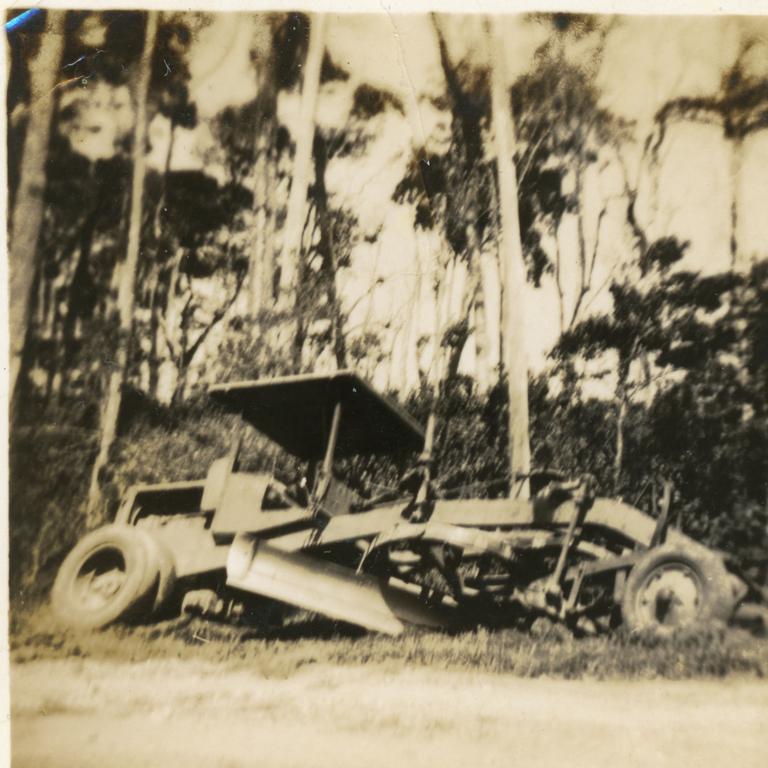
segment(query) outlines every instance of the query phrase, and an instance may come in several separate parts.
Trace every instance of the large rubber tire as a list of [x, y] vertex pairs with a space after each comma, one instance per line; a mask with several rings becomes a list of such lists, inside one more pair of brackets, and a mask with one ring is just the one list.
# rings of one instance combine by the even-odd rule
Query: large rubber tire
[[90, 532], [75, 546], [62, 563], [53, 586], [51, 600], [54, 613], [64, 624], [77, 629], [101, 629], [118, 620], [134, 618], [143, 611], [151, 610], [153, 593], [158, 583], [159, 570], [143, 535], [131, 526], [109, 525]]
[[167, 547], [149, 532], [140, 528], [135, 528], [142, 538], [148, 554], [150, 566], [158, 572], [158, 578], [154, 598], [150, 613], [153, 618], [160, 615], [167, 606], [176, 586], [176, 576], [174, 559]]
[[646, 631], [658, 636], [667, 636], [682, 628], [729, 622], [735, 607], [735, 600], [728, 573], [721, 559], [704, 549], [682, 547], [678, 545], [665, 545], [648, 550], [629, 573], [622, 600], [622, 615], [624, 623], [631, 632]]

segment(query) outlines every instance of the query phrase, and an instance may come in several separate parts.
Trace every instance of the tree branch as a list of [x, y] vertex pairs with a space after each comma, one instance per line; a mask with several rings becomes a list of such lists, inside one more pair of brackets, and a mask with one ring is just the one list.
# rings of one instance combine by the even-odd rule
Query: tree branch
[[245, 281], [246, 271], [238, 270], [235, 290], [227, 302], [215, 312], [212, 319], [209, 323], [201, 332], [193, 343], [183, 352], [183, 363], [185, 367], [189, 366], [198, 350], [212, 330], [225, 316], [236, 300]]

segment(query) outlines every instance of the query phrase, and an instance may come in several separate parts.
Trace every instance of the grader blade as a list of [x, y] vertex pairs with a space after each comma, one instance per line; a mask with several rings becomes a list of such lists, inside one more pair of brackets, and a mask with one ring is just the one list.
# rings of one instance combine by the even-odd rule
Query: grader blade
[[358, 574], [346, 567], [296, 552], [284, 552], [249, 534], [237, 535], [231, 546], [227, 563], [227, 584], [232, 587], [278, 600], [295, 606], [390, 635], [399, 635], [409, 623], [434, 628], [447, 626], [451, 620], [450, 613], [443, 606], [435, 607], [426, 605], [410, 592], [389, 585], [370, 575]]

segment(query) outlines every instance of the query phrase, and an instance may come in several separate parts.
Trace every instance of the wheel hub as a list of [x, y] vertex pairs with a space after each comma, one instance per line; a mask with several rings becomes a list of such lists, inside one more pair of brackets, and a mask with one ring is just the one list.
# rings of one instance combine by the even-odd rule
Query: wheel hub
[[76, 580], [76, 590], [83, 607], [93, 610], [98, 610], [105, 606], [120, 590], [126, 580], [127, 572], [123, 556], [116, 550], [104, 550], [94, 554], [85, 561], [79, 571]]
[[701, 601], [701, 584], [693, 570], [681, 563], [675, 563], [658, 567], [650, 574], [638, 595], [638, 608], [644, 624], [671, 627], [683, 626], [694, 622], [699, 613]]

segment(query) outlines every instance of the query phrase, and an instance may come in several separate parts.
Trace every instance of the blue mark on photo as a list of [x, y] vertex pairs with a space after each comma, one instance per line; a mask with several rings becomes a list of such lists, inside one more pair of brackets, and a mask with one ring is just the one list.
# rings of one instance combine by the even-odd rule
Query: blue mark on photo
[[4, 24], [7, 31], [12, 31], [26, 23], [42, 12], [41, 8], [36, 8], [25, 11]]

